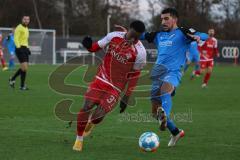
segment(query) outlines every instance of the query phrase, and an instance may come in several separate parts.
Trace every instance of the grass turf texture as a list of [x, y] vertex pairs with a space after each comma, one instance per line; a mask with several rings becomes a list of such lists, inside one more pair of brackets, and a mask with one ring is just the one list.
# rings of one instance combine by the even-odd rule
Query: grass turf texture
[[[240, 68], [231, 66], [216, 66], [209, 84], [209, 88], [205, 89], [201, 89], [201, 77], [191, 82], [189, 78], [190, 69], [184, 77], [181, 86], [177, 89], [177, 94], [173, 101], [173, 112], [178, 120], [177, 125], [185, 130], [186, 136], [173, 148], [168, 148], [169, 131], [159, 133], [157, 122], [140, 122], [123, 120], [119, 113], [119, 108], [117, 108], [105, 118], [102, 124], [94, 128], [92, 135], [84, 140], [84, 149], [82, 153], [72, 151], [72, 146], [75, 139], [75, 133], [76, 123], [70, 128], [66, 128], [67, 123], [57, 119], [53, 112], [55, 104], [60, 100], [64, 98], [70, 98], [75, 100], [71, 110], [76, 113], [81, 106], [83, 99], [81, 96], [71, 96], [58, 94], [51, 90], [48, 85], [48, 77], [50, 73], [56, 69], [56, 66], [42, 65], [30, 66], [28, 77], [28, 85], [31, 90], [23, 92], [18, 89], [19, 83], [19, 78], [15, 90], [10, 89], [7, 82], [12, 72], [8, 71], [4, 72], [0, 71], [0, 159], [5, 160], [19, 160], [66, 159], [70, 160], [79, 159], [83, 160], [102, 159], [120, 160], [124, 159], [128, 160], [137, 159], [147, 160], [157, 159], [182, 160], [203, 159], [205, 160], [220, 159], [224, 160], [229, 159], [239, 159], [240, 153], [240, 130], [239, 126], [240, 122], [240, 99], [239, 95], [240, 87]], [[159, 149], [154, 153], [145, 153], [141, 152], [138, 146], [138, 138], [144, 131], [152, 131], [158, 134], [161, 140]], [[143, 99], [139, 99], [136, 107], [128, 108], [127, 113], [132, 114], [139, 112], [144, 113], [150, 113], [150, 104], [149, 100]], [[84, 70], [77, 69], [66, 80], [67, 83], [79, 84]], [[180, 120], [188, 120], [184, 123]]]

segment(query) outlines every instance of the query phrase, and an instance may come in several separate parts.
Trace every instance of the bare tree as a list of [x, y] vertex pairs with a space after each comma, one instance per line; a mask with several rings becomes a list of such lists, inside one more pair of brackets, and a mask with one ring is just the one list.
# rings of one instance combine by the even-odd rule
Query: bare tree
[[39, 28], [42, 29], [42, 26], [41, 21], [39, 17], [38, 9], [37, 5], [36, 0], [32, 0], [33, 4], [33, 6], [35, 14], [38, 24]]

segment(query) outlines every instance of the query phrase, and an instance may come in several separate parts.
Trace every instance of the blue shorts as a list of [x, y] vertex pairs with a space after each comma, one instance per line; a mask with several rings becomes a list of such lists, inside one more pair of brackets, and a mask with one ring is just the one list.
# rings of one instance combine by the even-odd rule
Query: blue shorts
[[157, 64], [156, 63], [152, 70], [151, 74], [151, 78], [154, 84], [156, 83], [157, 84], [161, 82], [166, 82], [171, 84], [176, 88], [179, 84], [181, 80], [182, 75], [180, 70], [176, 70], [172, 71], [173, 70], [168, 70], [165, 66]]
[[187, 59], [191, 62], [199, 62], [200, 60], [200, 55], [198, 54], [189, 54], [189, 58], [188, 56], [189, 59]]
[[[165, 82], [169, 83], [175, 87], [176, 88], [179, 84], [181, 80], [182, 75], [180, 70], [172, 71], [168, 70], [167, 68], [162, 65], [160, 65], [156, 64], [153, 68], [151, 73], [152, 85], [151, 93], [151, 97], [152, 101], [154, 99], [160, 101], [161, 101], [161, 95], [165, 93], [160, 93], [160, 89], [163, 83]], [[171, 94], [174, 96], [175, 92]]]

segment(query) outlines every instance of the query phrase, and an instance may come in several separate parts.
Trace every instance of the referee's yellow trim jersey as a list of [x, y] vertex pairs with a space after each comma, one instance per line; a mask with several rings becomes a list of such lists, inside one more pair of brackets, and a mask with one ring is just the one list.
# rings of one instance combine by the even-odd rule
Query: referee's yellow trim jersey
[[16, 28], [14, 34], [14, 42], [16, 46], [16, 48], [21, 48], [19, 47], [24, 46], [28, 48], [29, 46], [28, 41], [29, 35], [29, 31], [28, 27], [26, 27], [21, 24], [19, 24]]

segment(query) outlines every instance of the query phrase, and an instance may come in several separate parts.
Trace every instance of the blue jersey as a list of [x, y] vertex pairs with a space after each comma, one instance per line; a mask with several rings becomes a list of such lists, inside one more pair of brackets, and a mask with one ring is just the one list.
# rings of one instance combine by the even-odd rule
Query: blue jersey
[[[188, 49], [189, 51], [191, 41], [192, 41], [190, 37], [189, 37], [186, 32], [185, 34], [182, 28], [177, 28], [167, 32], [163, 31], [159, 32], [155, 32], [156, 34], [151, 35], [151, 33], [149, 34], [144, 33], [141, 37], [141, 39], [145, 39], [149, 41], [150, 42], [147, 37], [151, 37], [152, 41], [156, 46], [158, 51], [158, 54], [155, 66], [153, 68], [151, 75], [152, 79], [159, 79], [163, 81], [168, 82], [175, 86], [176, 88], [179, 84], [181, 79], [181, 69], [184, 64], [185, 64], [186, 60], [186, 53]], [[199, 36], [203, 40], [208, 37], [208, 35], [204, 33], [196, 32], [194, 30], [194, 34]]]
[[[155, 35], [154, 41], [153, 41], [157, 48], [158, 52], [157, 61], [156, 59], [156, 64], [160, 64], [166, 67], [167, 69], [172, 70], [180, 70], [180, 69], [184, 64], [186, 60], [186, 53], [187, 51], [190, 47], [191, 40], [184, 34], [180, 28], [176, 28], [168, 32], [160, 32]], [[196, 32], [195, 35], [199, 35], [202, 40], [209, 36], [207, 34], [203, 33]], [[140, 38], [144, 40], [144, 35]]]
[[185, 54], [187, 50], [188, 47], [189, 49], [189, 41], [180, 29], [175, 29], [169, 32], [161, 32], [157, 34], [154, 40], [154, 42], [157, 48], [158, 52], [158, 54], [156, 64], [160, 64], [164, 66], [168, 69], [173, 70], [178, 70], [184, 64], [185, 60]]
[[15, 47], [16, 49], [14, 41], [14, 36], [11, 32], [11, 34], [9, 34], [9, 36], [4, 39], [3, 43], [4, 47], [7, 47], [8, 48], [8, 52], [11, 54], [15, 53]]
[[194, 42], [191, 42], [189, 50], [189, 60], [192, 62], [199, 62], [200, 58], [198, 47], [198, 45], [196, 41], [192, 41]]

